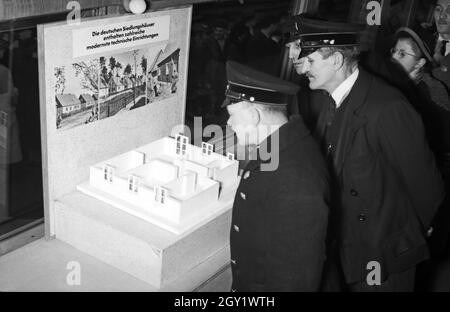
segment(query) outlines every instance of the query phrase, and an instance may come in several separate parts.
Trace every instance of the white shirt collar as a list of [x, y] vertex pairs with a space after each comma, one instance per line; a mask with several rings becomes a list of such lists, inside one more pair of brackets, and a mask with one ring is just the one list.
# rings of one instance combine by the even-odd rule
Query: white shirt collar
[[345, 80], [331, 93], [331, 96], [334, 100], [336, 104], [336, 109], [340, 106], [347, 96], [355, 83], [358, 77], [359, 73], [359, 69], [357, 67], [356, 70]]
[[439, 42], [444, 41], [442, 40], [447, 40], [445, 54], [445, 56], [449, 54], [450, 54], [450, 40], [448, 39], [444, 39], [441, 34], [439, 34], [438, 41]]

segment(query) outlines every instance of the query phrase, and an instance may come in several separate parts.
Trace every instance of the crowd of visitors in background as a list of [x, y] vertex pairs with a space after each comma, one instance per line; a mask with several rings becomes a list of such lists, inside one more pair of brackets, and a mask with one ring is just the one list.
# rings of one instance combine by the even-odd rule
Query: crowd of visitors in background
[[287, 34], [282, 29], [287, 18], [287, 11], [285, 14], [279, 13], [271, 15], [260, 15], [252, 13], [244, 13], [240, 16], [232, 18], [224, 16], [194, 21], [192, 25], [190, 51], [187, 108], [188, 115], [215, 118], [223, 112], [220, 107], [225, 98], [224, 93], [226, 86], [226, 74], [225, 65], [227, 61], [236, 61], [250, 66], [254, 68], [277, 76], [281, 67], [282, 57]]

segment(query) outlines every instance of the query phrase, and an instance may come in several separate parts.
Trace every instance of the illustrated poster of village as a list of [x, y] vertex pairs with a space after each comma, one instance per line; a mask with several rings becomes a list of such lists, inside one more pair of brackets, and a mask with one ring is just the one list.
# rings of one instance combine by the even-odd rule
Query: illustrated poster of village
[[55, 85], [56, 125], [58, 130], [68, 129], [114, 116], [176, 95], [179, 84], [179, 64], [180, 48], [171, 43], [154, 46], [150, 48], [144, 46], [123, 52], [109, 52], [89, 58], [77, 60], [70, 65], [58, 66], [54, 68]]

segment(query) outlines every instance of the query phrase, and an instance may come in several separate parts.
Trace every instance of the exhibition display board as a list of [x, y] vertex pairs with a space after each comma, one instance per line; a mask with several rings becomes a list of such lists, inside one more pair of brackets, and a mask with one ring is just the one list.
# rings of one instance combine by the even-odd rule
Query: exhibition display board
[[56, 199], [74, 190], [76, 185], [89, 178], [89, 166], [157, 139], [169, 135], [174, 126], [184, 123], [187, 66], [191, 18], [191, 7], [142, 14], [82, 20], [79, 25], [68, 22], [46, 24], [38, 26], [40, 91], [43, 162], [44, 194], [47, 237], [54, 235], [54, 207]]
[[140, 15], [130, 15], [82, 20], [79, 24], [68, 22], [38, 25], [40, 92], [46, 237], [59, 239], [96, 258], [136, 277], [160, 289], [165, 289], [175, 282], [185, 279], [195, 268], [204, 267], [196, 279], [205, 282], [215, 272], [222, 272], [229, 264], [229, 229], [235, 188], [220, 198], [213, 214], [206, 216], [194, 227], [180, 234], [173, 233], [120, 209], [109, 203], [90, 196], [77, 190], [77, 185], [89, 179], [90, 167], [168, 136], [174, 136], [183, 127], [186, 100], [187, 70], [192, 6], [151, 12]]

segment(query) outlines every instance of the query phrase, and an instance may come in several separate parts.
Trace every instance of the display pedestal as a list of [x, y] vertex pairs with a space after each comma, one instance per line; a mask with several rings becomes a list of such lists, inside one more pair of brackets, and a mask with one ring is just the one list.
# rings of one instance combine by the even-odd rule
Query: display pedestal
[[[102, 18], [86, 19], [80, 24], [61, 22], [38, 26], [40, 99], [46, 239], [54, 237], [97, 259], [160, 289], [164, 289], [180, 280], [189, 280], [188, 276], [206, 264], [209, 272], [219, 271], [229, 263], [229, 234], [232, 204], [236, 187], [224, 188], [229, 194], [221, 194], [219, 202], [206, 195], [202, 200], [189, 203], [188, 208], [206, 217], [194, 219], [198, 222], [173, 233], [142, 219], [143, 214], [131, 214], [109, 204], [77, 191], [76, 187], [90, 179], [90, 169], [96, 164], [139, 148], [168, 136], [175, 136], [184, 132], [188, 58], [192, 6], [149, 12], [144, 14]], [[152, 199], [165, 206], [172, 198], [161, 185], [155, 185], [157, 189]], [[133, 62], [131, 75], [118, 68], [109, 69], [104, 61], [112, 59], [123, 65]], [[125, 190], [131, 185], [131, 190], [140, 189], [140, 176], [126, 176]], [[156, 98], [154, 89], [148, 87], [153, 81], [162, 87]], [[112, 182], [114, 168], [105, 166], [108, 181]], [[145, 33], [136, 37], [130, 28], [139, 29]], [[101, 74], [104, 68], [111, 73], [108, 80]], [[220, 181], [220, 170], [215, 170], [214, 180]], [[187, 142], [182, 141], [180, 151], [184, 154]], [[55, 73], [66, 73], [59, 79], [55, 79]], [[195, 288], [198, 283], [194, 281], [187, 289]], [[204, 280], [208, 280], [212, 275], [204, 273]], [[119, 41], [111, 32], [123, 37]], [[62, 89], [59, 81], [65, 81], [66, 85]], [[139, 195], [150, 193], [138, 191]], [[215, 207], [204, 206], [203, 202]], [[142, 200], [151, 200], [151, 196]], [[134, 75], [134, 82], [129, 79]]]
[[[214, 264], [218, 271], [231, 261], [228, 252], [223, 252], [229, 248], [229, 233], [231, 218], [231, 211], [235, 189], [226, 194], [223, 195], [218, 203], [221, 207], [217, 212], [206, 219], [195, 228], [181, 235], [176, 235], [150, 223], [133, 216], [110, 205], [77, 191], [69, 194], [56, 201], [55, 218], [55, 233], [57, 238], [94, 257], [158, 288], [164, 287], [215, 256]], [[210, 276], [205, 276], [206, 281]]]

